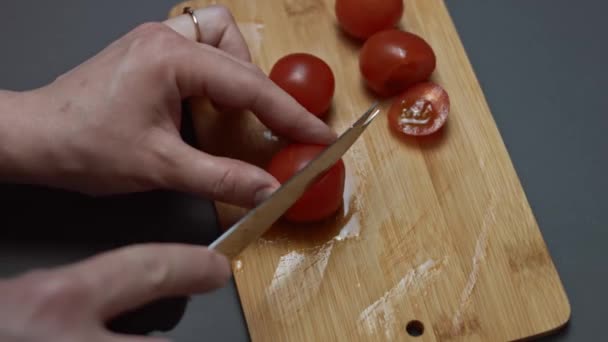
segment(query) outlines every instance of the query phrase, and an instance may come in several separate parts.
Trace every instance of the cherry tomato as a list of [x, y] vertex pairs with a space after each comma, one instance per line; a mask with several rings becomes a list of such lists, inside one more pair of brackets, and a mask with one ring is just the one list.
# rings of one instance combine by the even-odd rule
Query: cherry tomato
[[319, 117], [323, 117], [327, 112], [331, 104], [335, 89], [335, 79], [332, 71], [328, 64], [321, 59], [313, 55], [305, 53], [294, 53], [283, 57], [277, 61], [270, 71], [269, 78], [288, 93], [310, 112]]
[[369, 38], [362, 47], [359, 58], [360, 70], [369, 88], [381, 96], [393, 96], [403, 91], [410, 86], [416, 83], [428, 80], [436, 66], [436, 57], [430, 45], [423, 39], [415, 34], [395, 29], [381, 31]]
[[[345, 179], [345, 166], [341, 159], [315, 181], [289, 210], [284, 215], [284, 219], [294, 222], [311, 222], [323, 220], [338, 211], [342, 204]], [[277, 179], [280, 183], [284, 183], [304, 167], [313, 159], [322, 152], [325, 146], [295, 143], [287, 146], [274, 155], [266, 170]]]
[[336, 0], [335, 7], [335, 11], [338, 22], [344, 31], [355, 38], [366, 39], [377, 32], [395, 27], [402, 17], [404, 8], [403, 4], [403, 0]]
[[442, 87], [432, 82], [424, 82], [407, 89], [393, 101], [388, 114], [388, 118], [391, 128], [400, 133], [408, 135], [419, 136], [432, 134], [441, 128], [446, 122], [450, 108], [450, 103], [448, 94]]

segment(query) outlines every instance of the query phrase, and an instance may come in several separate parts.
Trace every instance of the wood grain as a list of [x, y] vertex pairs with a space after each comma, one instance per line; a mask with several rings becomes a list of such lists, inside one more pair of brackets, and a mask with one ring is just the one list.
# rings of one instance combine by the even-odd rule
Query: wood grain
[[[564, 325], [570, 317], [570, 306], [558, 275], [475, 75], [447, 10], [442, 0], [408, 0], [401, 27], [425, 38], [435, 49], [438, 65], [432, 78], [450, 93], [451, 107], [449, 122], [440, 134], [430, 139], [402, 139], [389, 132], [386, 116], [379, 117], [344, 158], [347, 168], [347, 187], [343, 211], [336, 217], [320, 224], [299, 227], [278, 222], [268, 234], [246, 250], [234, 264], [235, 278], [251, 336], [254, 341], [388, 341], [410, 339], [406, 327], [409, 321], [418, 320], [425, 326], [421, 341], [495, 341], [514, 340], [546, 333]], [[362, 86], [357, 57], [360, 45], [344, 36], [336, 25], [333, 0], [275, 0], [253, 1], [217, 0], [231, 9], [250, 47], [255, 62], [267, 73], [278, 58], [291, 52], [310, 52], [322, 58], [334, 69], [337, 85], [334, 106], [327, 122], [340, 133], [375, 100]], [[192, 102], [199, 147], [214, 154], [239, 158], [263, 166], [284, 141], [276, 138], [249, 113], [238, 115], [218, 114], [203, 99]], [[241, 209], [217, 202], [218, 216], [223, 227], [227, 227], [245, 212]], [[176, 6], [169, 15], [178, 15], [186, 4], [202, 8], [212, 1], [199, 0]]]

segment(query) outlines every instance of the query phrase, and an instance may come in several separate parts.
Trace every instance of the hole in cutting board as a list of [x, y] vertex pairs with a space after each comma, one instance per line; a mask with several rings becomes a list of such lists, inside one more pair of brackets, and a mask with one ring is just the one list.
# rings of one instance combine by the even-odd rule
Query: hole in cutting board
[[408, 322], [406, 326], [406, 330], [409, 335], [415, 337], [421, 336], [424, 332], [424, 327], [423, 323], [417, 320], [413, 320], [409, 322]]

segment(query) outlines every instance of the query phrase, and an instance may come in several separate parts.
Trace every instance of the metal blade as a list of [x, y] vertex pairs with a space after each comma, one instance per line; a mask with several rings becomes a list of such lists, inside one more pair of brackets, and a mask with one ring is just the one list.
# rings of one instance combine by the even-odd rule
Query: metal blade
[[286, 182], [265, 201], [246, 215], [210, 245], [209, 248], [218, 251], [231, 259], [238, 255], [251, 243], [258, 239], [304, 194], [308, 187], [314, 183], [316, 179], [336, 163], [359, 137], [380, 111], [377, 101], [346, 131], [331, 145], [329, 146], [305, 167]]

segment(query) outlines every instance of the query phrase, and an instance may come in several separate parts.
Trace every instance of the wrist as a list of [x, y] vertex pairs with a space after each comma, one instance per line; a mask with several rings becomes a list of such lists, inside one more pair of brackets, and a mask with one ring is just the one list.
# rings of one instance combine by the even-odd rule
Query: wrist
[[49, 166], [50, 154], [45, 152], [49, 150], [51, 145], [49, 139], [43, 134], [45, 130], [44, 116], [40, 108], [45, 108], [37, 91], [20, 92], [0, 91], [0, 182], [40, 185], [45, 182], [43, 174], [44, 168]]

